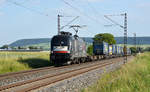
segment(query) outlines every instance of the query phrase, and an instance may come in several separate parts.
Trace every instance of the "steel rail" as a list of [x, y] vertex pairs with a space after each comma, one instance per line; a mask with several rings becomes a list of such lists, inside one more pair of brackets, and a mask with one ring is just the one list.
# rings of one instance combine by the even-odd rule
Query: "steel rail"
[[[74, 66], [79, 66], [79, 64], [74, 64], [69, 66], [55, 67], [54, 66], [48, 67], [40, 68], [29, 70], [17, 72], [9, 73], [5, 74], [1, 74], [0, 76], [0, 80], [2, 80], [3, 78], [7, 79], [5, 78], [15, 77], [21, 75], [21, 76], [25, 75], [29, 75], [29, 73], [33, 74], [34, 73], [42, 71], [45, 71], [51, 69], [60, 69]], [[91, 63], [95, 63], [93, 61], [91, 62], [86, 62], [87, 64]], [[81, 65], [84, 64], [86, 63], [81, 63]]]
[[[0, 87], [0, 91], [11, 88], [17, 86], [23, 85], [29, 83], [43, 79], [44, 75], [43, 77], [36, 78], [32, 80], [27, 80], [23, 81], [10, 84], [6, 85]], [[71, 66], [57, 67], [54, 69], [51, 70], [59, 70], [72, 67], [76, 66], [80, 66], [85, 64], [84, 62], [83, 64], [78, 65], [80, 64], [75, 64]], [[86, 63], [86, 66], [88, 64], [94, 64], [94, 65], [98, 63], [99, 63], [100, 64], [104, 62], [107, 62], [105, 61], [101, 62], [97, 62], [97, 63], [91, 62]], [[51, 74], [49, 77], [53, 77]], [[83, 67], [84, 67], [85, 66], [83, 66]], [[57, 74], [58, 74], [58, 73], [57, 72]], [[48, 75], [48, 74], [47, 73], [47, 75]], [[53, 73], [53, 75], [54, 75], [54, 74]], [[46, 76], [46, 75], [45, 74], [45, 76]]]
[[[17, 92], [27, 92], [38, 89], [39, 88], [52, 84], [66, 79], [79, 75], [93, 70], [100, 68], [102, 68], [108, 65], [113, 64], [112, 62], [110, 63], [110, 62], [105, 64], [99, 65], [95, 65], [89, 68], [90, 67], [84, 68], [83, 68], [71, 71], [67, 72], [57, 75], [53, 76], [55, 80], [53, 80], [41, 83], [34, 85], [30, 87], [21, 89], [16, 91]], [[46, 79], [48, 79], [47, 77]]]
[[[97, 64], [99, 63], [97, 63], [93, 65], [88, 66], [77, 69], [72, 70], [70, 71], [59, 73], [57, 73], [53, 75], [48, 75], [41, 77], [31, 80], [29, 80], [21, 82], [16, 83], [11, 85], [7, 85], [2, 87], [0, 87], [0, 91], [8, 89], [19, 86], [32, 83], [38, 81], [45, 80], [43, 79], [51, 78], [62, 75], [67, 74], [73, 72], [80, 71], [86, 69], [85, 73], [86, 72], [91, 71], [87, 68], [92, 67], [96, 67], [96, 65], [98, 69], [99, 68], [101, 68], [99, 67], [105, 64], [106, 64], [108, 63], [106, 62], [99, 62], [100, 65]], [[35, 88], [36, 87], [36, 89], [38, 85], [39, 88], [39, 86], [42, 87], [42, 85], [46, 85], [48, 83], [48, 85], [52, 83], [59, 81], [57, 80], [52, 80], [54, 81], [46, 82], [46, 84], [45, 83], [43, 84], [37, 85], [31, 88], [30, 86], [27, 91], [22, 91], [27, 89], [24, 89], [19, 92], [27, 92], [30, 88], [30, 90]], [[110, 62], [107, 64], [112, 64], [112, 62]], [[62, 78], [63, 78], [62, 76], [61, 79], [59, 80], [64, 80]], [[93, 68], [92, 68], [93, 70], [97, 68]], [[76, 75], [71, 75], [73, 76], [77, 75], [75, 74]], [[68, 76], [67, 78], [69, 78]]]

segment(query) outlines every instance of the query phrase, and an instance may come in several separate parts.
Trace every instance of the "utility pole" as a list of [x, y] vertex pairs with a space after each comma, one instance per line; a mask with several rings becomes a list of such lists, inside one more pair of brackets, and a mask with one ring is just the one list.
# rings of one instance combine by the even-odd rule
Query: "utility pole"
[[125, 13], [124, 16], [125, 17], [124, 22], [124, 48], [125, 60], [125, 64], [127, 61], [127, 35], [128, 37], [127, 32], [127, 13]]
[[[58, 14], [57, 18], [58, 17], [58, 20], [57, 21], [58, 21], [58, 35], [60, 35], [60, 33], [62, 29], [65, 28], [66, 26], [69, 26], [69, 24], [70, 24], [75, 21], [77, 18], [79, 18], [79, 16], [76, 16], [75, 18], [70, 21], [67, 24], [61, 27], [60, 20], [61, 17], [70, 17], [70, 16], [63, 16]], [[71, 16], [71, 17], [73, 17]]]
[[137, 43], [136, 38], [136, 33], [134, 33], [134, 44], [135, 48], [137, 48], [136, 43], [137, 45], [136, 41]]
[[58, 35], [60, 35], [60, 17], [61, 17], [58, 13]]
[[[104, 17], [116, 25], [124, 29], [124, 63], [128, 62], [127, 61], [127, 38], [128, 40], [127, 35], [128, 37], [127, 32], [127, 13], [123, 13], [125, 14], [113, 15], [104, 15]], [[124, 25], [122, 25], [113, 20], [109, 17], [107, 16], [124, 16]]]
[[139, 54], [141, 51], [141, 47], [140, 42], [141, 40], [139, 38], [138, 43], [138, 47], [137, 48]]

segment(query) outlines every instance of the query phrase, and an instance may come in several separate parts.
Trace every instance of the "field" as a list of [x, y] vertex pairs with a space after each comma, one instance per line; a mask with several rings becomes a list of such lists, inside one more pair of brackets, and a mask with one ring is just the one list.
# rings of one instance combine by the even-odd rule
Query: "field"
[[0, 74], [2, 74], [10, 72], [15, 72], [24, 70], [28, 70], [30, 69], [43, 67], [50, 66], [51, 64], [49, 60], [49, 52], [0, 52]]
[[127, 65], [120, 67], [122, 68], [118, 70], [107, 74], [104, 74], [100, 80], [94, 85], [90, 87], [83, 90], [81, 91], [84, 92], [150, 92], [150, 52], [149, 54], [148, 52], [137, 56], [136, 57], [131, 63], [130, 61]]
[[50, 43], [38, 43], [40, 44], [29, 45], [25, 46], [26, 48], [30, 46], [41, 47], [43, 48], [41, 49], [48, 51], [50, 48]]

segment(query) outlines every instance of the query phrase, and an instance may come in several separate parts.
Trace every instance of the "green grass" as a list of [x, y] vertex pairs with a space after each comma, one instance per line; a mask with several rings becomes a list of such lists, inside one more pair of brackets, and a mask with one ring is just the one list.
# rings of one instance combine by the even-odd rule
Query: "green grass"
[[2, 74], [10, 72], [15, 72], [20, 71], [27, 70], [35, 68], [46, 67], [51, 65], [51, 63], [49, 61], [49, 52], [0, 52], [0, 74]]
[[146, 53], [139, 55], [131, 62], [130, 62], [124, 66], [120, 67], [122, 68], [118, 70], [110, 73], [104, 74], [100, 80], [94, 85], [90, 87], [83, 90], [81, 91], [84, 92], [150, 92], [150, 53]]

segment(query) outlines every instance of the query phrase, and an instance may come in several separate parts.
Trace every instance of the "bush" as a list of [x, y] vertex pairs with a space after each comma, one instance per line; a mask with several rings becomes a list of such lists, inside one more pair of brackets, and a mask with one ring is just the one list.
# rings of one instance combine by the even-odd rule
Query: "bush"
[[134, 54], [132, 53], [137, 53], [137, 48], [135, 47], [130, 47], [131, 53]]
[[93, 45], [90, 45], [89, 47], [88, 45], [87, 52], [89, 55], [93, 55]]

